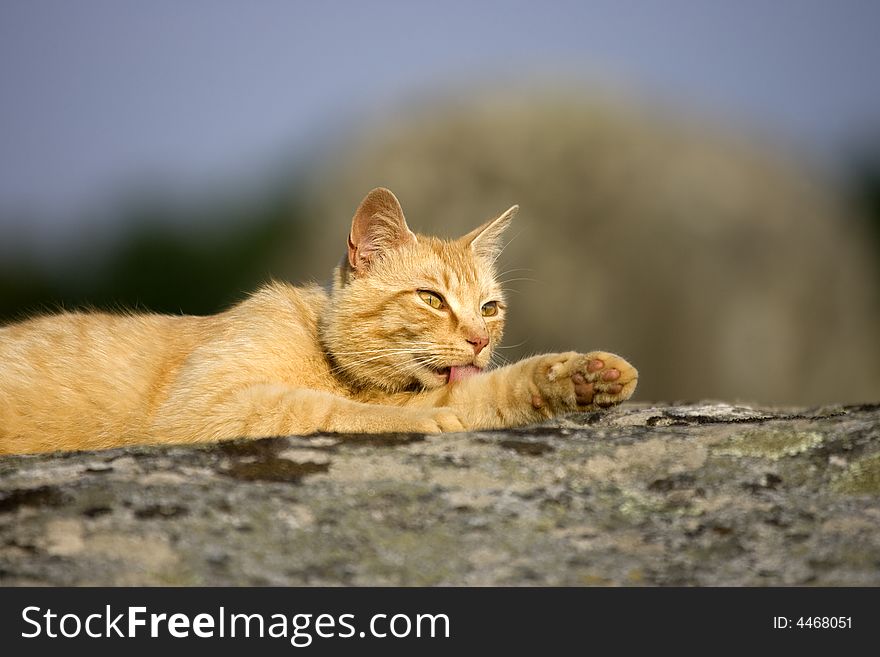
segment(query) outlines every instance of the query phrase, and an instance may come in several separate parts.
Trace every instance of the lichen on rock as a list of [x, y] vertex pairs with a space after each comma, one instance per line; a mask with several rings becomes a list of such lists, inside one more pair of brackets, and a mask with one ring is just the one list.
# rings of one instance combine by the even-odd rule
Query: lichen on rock
[[750, 429], [730, 437], [723, 445], [716, 447], [713, 451], [717, 454], [744, 457], [757, 457], [775, 460], [788, 456], [794, 456], [821, 445], [823, 441], [822, 435], [815, 431], [804, 431], [773, 429]]
[[535, 427], [433, 436], [410, 434], [287, 437], [197, 446], [145, 446], [105, 451], [0, 458], [0, 585], [880, 585], [880, 405], [791, 410], [708, 404], [670, 406], [629, 404], [605, 413], [570, 416]]

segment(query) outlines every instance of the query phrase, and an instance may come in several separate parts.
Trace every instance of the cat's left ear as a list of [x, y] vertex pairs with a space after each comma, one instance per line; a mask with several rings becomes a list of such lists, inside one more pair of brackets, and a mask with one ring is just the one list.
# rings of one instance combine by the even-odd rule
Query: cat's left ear
[[464, 243], [469, 244], [472, 250], [479, 256], [494, 260], [503, 248], [502, 239], [502, 234], [519, 210], [519, 205], [514, 205], [497, 218], [489, 221], [461, 238]]

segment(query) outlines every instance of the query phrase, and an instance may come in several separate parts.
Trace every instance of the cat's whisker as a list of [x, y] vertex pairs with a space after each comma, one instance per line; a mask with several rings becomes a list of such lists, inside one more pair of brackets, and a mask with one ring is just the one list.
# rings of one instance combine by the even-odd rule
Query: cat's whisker
[[494, 256], [491, 264], [494, 265], [500, 257], [504, 251], [520, 234], [522, 234], [523, 230], [521, 230], [510, 238], [497, 252]]
[[[402, 374], [411, 373], [406, 371], [406, 363], [381, 363], [375, 364], [375, 361], [391, 356], [400, 355], [422, 355], [430, 352], [424, 351], [420, 353], [409, 349], [402, 349], [398, 350], [393, 350], [366, 358], [359, 359], [354, 362], [340, 364], [330, 370], [336, 373], [343, 371], [353, 371], [366, 364], [374, 363], [370, 366], [383, 375], [387, 373]], [[437, 357], [436, 362], [438, 364], [443, 361]]]
[[495, 348], [497, 349], [512, 349], [517, 348], [522, 346], [528, 342], [528, 338], [527, 338], [516, 344], [512, 345], [508, 345], [504, 346], [500, 345]]
[[378, 354], [408, 354], [412, 353], [421, 354], [431, 353], [436, 350], [436, 345], [432, 343], [430, 346], [418, 347], [390, 347], [379, 349], [367, 350], [348, 352], [339, 352], [341, 351], [332, 352], [336, 355], [350, 355], [354, 356], [363, 355], [368, 356]]
[[526, 281], [530, 282], [539, 283], [541, 282], [537, 279], [526, 277], [519, 277], [510, 279], [502, 280], [498, 281], [504, 285], [514, 282]]
[[519, 272], [532, 272], [536, 271], [532, 268], [513, 268], [496, 274], [495, 277], [499, 282], [503, 282], [505, 276]]
[[334, 350], [332, 353], [336, 355], [356, 355], [369, 354], [381, 352], [389, 352], [396, 351], [410, 353], [408, 352], [423, 350], [435, 346], [435, 343], [429, 342], [425, 342], [421, 343], [413, 343], [409, 344], [405, 347], [385, 347], [381, 348], [352, 351], [342, 351]]
[[509, 359], [508, 359], [502, 354], [496, 351], [493, 351], [491, 355], [491, 359], [496, 359], [501, 360], [505, 362], [509, 362]]
[[[349, 352], [344, 352], [336, 351], [328, 354], [332, 356], [370, 356], [371, 358], [380, 358], [384, 356], [390, 356], [404, 354], [420, 354], [429, 353], [432, 351], [427, 347], [419, 348], [389, 348]], [[361, 362], [368, 362], [366, 361], [358, 361]]]
[[397, 356], [401, 354], [420, 354], [429, 353], [430, 350], [426, 349], [398, 349], [400, 350], [388, 351], [379, 351], [357, 352], [350, 353], [340, 352], [333, 352], [332, 356], [344, 356], [358, 360], [362, 357], [380, 358], [383, 356]]

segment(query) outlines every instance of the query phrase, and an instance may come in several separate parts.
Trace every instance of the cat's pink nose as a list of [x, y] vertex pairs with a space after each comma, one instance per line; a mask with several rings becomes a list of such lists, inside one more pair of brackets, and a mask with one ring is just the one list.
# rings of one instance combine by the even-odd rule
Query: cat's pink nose
[[489, 340], [487, 335], [478, 335], [467, 338], [466, 337], [466, 341], [473, 346], [475, 356], [479, 355], [479, 354], [488, 344]]

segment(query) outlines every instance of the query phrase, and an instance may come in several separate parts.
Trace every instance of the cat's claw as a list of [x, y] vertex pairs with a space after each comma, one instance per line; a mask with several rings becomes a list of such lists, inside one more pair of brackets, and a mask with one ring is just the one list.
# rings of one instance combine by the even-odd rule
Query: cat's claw
[[465, 427], [460, 417], [453, 409], [445, 407], [426, 410], [417, 418], [414, 430], [421, 433], [432, 434], [454, 432], [461, 432], [465, 431]]

